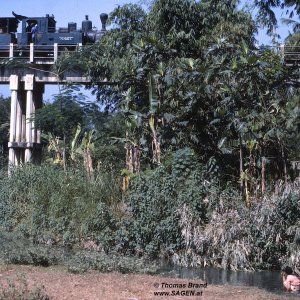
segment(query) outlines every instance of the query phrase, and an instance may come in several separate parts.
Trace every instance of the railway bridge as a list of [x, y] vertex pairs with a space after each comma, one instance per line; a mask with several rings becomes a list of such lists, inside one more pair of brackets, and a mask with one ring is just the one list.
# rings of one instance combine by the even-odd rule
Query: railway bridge
[[[26, 49], [18, 50], [14, 44], [11, 44], [6, 46], [2, 46], [0, 52], [0, 84], [8, 84], [11, 91], [10, 133], [8, 146], [9, 148], [9, 168], [15, 166], [31, 161], [36, 162], [40, 160], [41, 148], [41, 137], [40, 130], [35, 126], [33, 116], [36, 110], [42, 106], [42, 102], [45, 84], [65, 84], [70, 82], [74, 83], [83, 84], [89, 83], [89, 78], [85, 77], [81, 71], [66, 71], [58, 77], [50, 69], [60, 57], [67, 51], [68, 47], [63, 45], [54, 44], [52, 50], [49, 51], [49, 45], [44, 52], [41, 44], [36, 49], [34, 44], [30, 44]], [[300, 47], [288, 47], [282, 45], [278, 47], [265, 47], [259, 50], [272, 49], [280, 54], [287, 65], [298, 65], [300, 61]], [[81, 51], [83, 46], [78, 43], [72, 51]], [[1, 63], [1, 59], [6, 62], [11, 62], [18, 61], [20, 64]]]
[[[34, 44], [30, 44], [27, 49], [17, 50], [14, 43], [0, 49], [0, 63], [2, 59], [0, 66], [0, 84], [8, 84], [11, 92], [10, 130], [8, 147], [9, 149], [9, 168], [15, 166], [28, 162], [39, 162], [41, 153], [41, 139], [40, 130], [35, 126], [33, 116], [36, 110], [42, 106], [44, 89], [46, 84], [62, 84], [71, 83], [85, 84], [90, 81], [80, 70], [72, 71], [66, 71], [58, 76], [50, 69], [60, 56], [67, 54], [68, 48], [63, 45], [54, 44], [52, 51], [46, 48], [44, 52], [40, 44], [37, 51]], [[75, 51], [81, 51], [83, 45], [77, 44]]]

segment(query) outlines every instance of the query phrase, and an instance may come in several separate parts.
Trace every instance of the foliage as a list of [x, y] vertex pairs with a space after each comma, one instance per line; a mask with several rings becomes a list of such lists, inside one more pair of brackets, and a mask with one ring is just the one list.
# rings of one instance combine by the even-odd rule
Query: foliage
[[[53, 68], [58, 77], [65, 69], [72, 69], [80, 59], [80, 67], [91, 79], [90, 87], [96, 95], [99, 103], [91, 103], [71, 88], [64, 90], [36, 114], [35, 121], [44, 131], [56, 165], [28, 166], [13, 171], [9, 178], [3, 173], [0, 178], [0, 227], [21, 234], [37, 244], [56, 244], [74, 248], [91, 242], [98, 251], [155, 258], [171, 257], [176, 264], [214, 266], [233, 269], [276, 268], [282, 263], [289, 263], [295, 267], [299, 266], [299, 188], [295, 185], [288, 191], [288, 182], [299, 176], [292, 168], [299, 160], [299, 68], [287, 67], [279, 53], [271, 49], [254, 49], [256, 25], [247, 11], [239, 9], [239, 1], [153, 0], [146, 14], [140, 6], [130, 4], [118, 7], [110, 15], [111, 29], [96, 44], [76, 53], [74, 57], [67, 55]], [[103, 271], [131, 272], [140, 268], [142, 262], [116, 256], [112, 259], [102, 254], [83, 252], [75, 255], [68, 263], [69, 272], [79, 273], [91, 268]], [[55, 264], [61, 260], [60, 254], [53, 256], [45, 247], [28, 248], [21, 256], [18, 249], [5, 256], [10, 262], [43, 265]], [[281, 5], [295, 5], [294, 9], [299, 13], [299, 7], [295, 1], [266, 1], [254, 0], [254, 4], [259, 8], [259, 20], [271, 28], [276, 22], [272, 9]], [[119, 177], [120, 169], [125, 177], [123, 194]], [[278, 192], [277, 183], [284, 181], [285, 190]], [[294, 43], [296, 35], [289, 40]]]
[[[297, 104], [291, 99], [298, 93], [294, 88], [298, 75], [287, 69], [280, 57], [275, 51], [254, 51], [254, 34], [257, 28], [249, 13], [238, 8], [238, 1], [200, 1], [158, 0], [151, 2], [149, 12], [145, 14], [135, 6], [123, 6], [112, 12], [110, 19], [115, 28], [110, 32], [94, 47], [85, 59], [92, 62], [88, 73], [96, 87], [95, 91], [99, 97], [99, 101], [108, 108], [117, 109], [124, 115], [126, 135], [123, 139], [126, 148], [133, 147], [139, 150], [140, 163], [143, 169], [158, 166], [165, 153], [188, 146], [206, 163], [211, 156], [215, 157], [223, 173], [230, 175], [223, 180], [243, 181], [244, 194], [253, 193], [255, 185], [261, 185], [262, 193], [266, 185], [278, 178], [289, 178], [288, 159], [295, 159], [291, 139], [297, 140], [297, 133], [289, 126], [298, 119]], [[106, 77], [106, 81], [99, 85], [101, 74]], [[267, 169], [273, 171], [266, 173], [263, 162], [266, 162]], [[128, 171], [132, 172], [131, 164], [127, 164]], [[132, 21], [135, 26], [126, 26]], [[127, 151], [126, 162], [131, 152]], [[120, 19], [127, 24], [121, 26]], [[140, 21], [140, 27], [135, 25]]]
[[1, 167], [6, 166], [8, 162], [6, 158], [8, 154], [7, 144], [9, 137], [8, 138], [9, 132], [8, 133], [9, 126], [10, 106], [10, 99], [8, 98], [3, 98], [0, 94], [0, 163]]
[[291, 18], [295, 15], [300, 15], [300, 6], [299, 1], [295, 0], [278, 0], [274, 1], [270, 0], [252, 0], [253, 4], [258, 8], [257, 20], [262, 26], [266, 26], [268, 29], [268, 33], [272, 33], [277, 27], [277, 19], [275, 14], [275, 10], [276, 8], [280, 8], [286, 14]]
[[79, 169], [65, 172], [57, 167], [51, 166], [36, 167], [29, 165], [14, 171], [10, 177], [2, 176], [0, 182], [1, 187], [0, 198], [0, 213], [1, 217], [0, 226], [5, 229], [22, 232], [25, 236], [29, 237], [34, 241], [44, 241], [45, 243], [49, 240], [66, 246], [70, 246], [81, 243], [87, 239], [91, 239], [102, 245], [105, 249], [109, 248], [112, 234], [115, 228], [115, 218], [113, 208], [117, 209], [118, 205], [121, 201], [119, 184], [113, 181], [109, 175], [96, 175], [95, 180], [92, 182], [86, 178], [84, 172]]
[[147, 174], [137, 176], [134, 181], [128, 195], [128, 204], [127, 214], [121, 222], [120, 227], [116, 235], [116, 249], [121, 252], [132, 253], [139, 255], [154, 257], [161, 256], [170, 256], [182, 248], [183, 237], [181, 233], [179, 221], [181, 209], [186, 206], [193, 211], [191, 220], [196, 220], [201, 224], [205, 224], [208, 220], [209, 212], [212, 210], [214, 203], [210, 198], [213, 193], [217, 191], [216, 179], [213, 175], [216, 170], [216, 166], [212, 164], [202, 167], [198, 163], [190, 149], [183, 149], [177, 151], [167, 166], [162, 166]]
[[[200, 165], [191, 149], [185, 148], [165, 158], [162, 165], [155, 170], [148, 171], [134, 178], [128, 191], [127, 199], [125, 204], [111, 198], [121, 194], [107, 188], [107, 182], [89, 181], [77, 172], [64, 172], [49, 166], [38, 167], [26, 166], [21, 170], [17, 170], [8, 178], [3, 176], [0, 181], [1, 187], [1, 230], [11, 230], [11, 234], [0, 234], [0, 260], [5, 263], [26, 264], [45, 266], [60, 264], [67, 266], [70, 272], [80, 273], [90, 269], [105, 271], [135, 272], [139, 271], [152, 272], [148, 265], [142, 269], [145, 260], [122, 256], [125, 254], [152, 258], [167, 257], [177, 264], [188, 265], [214, 266], [233, 269], [261, 269], [280, 268], [281, 264], [289, 264], [295, 268], [299, 267], [299, 188], [296, 184], [278, 189], [277, 194], [254, 200], [249, 208], [245, 207], [238, 192], [230, 184], [224, 189], [219, 186], [219, 170], [213, 157], [206, 165]], [[80, 249], [92, 246], [94, 250], [73, 251], [79, 246]], [[60, 245], [67, 248], [61, 248], [53, 245]]]
[[93, 122], [95, 125], [94, 157], [98, 169], [103, 171], [116, 173], [116, 176], [120, 175], [120, 171], [124, 166], [124, 159], [125, 153], [123, 144], [118, 142], [118, 138], [125, 136], [125, 122], [120, 113], [96, 112], [93, 117]]
[[[286, 15], [290, 18], [296, 17], [300, 15], [300, 8], [298, 0], [275, 0], [277, 1], [269, 0], [259, 0], [241, 1], [231, 0], [227, 1], [219, 0], [212, 2], [213, 5], [221, 5], [225, 8], [231, 5], [235, 5], [238, 3], [245, 5], [251, 12], [256, 11], [256, 22], [261, 26], [267, 28], [269, 34], [272, 34], [277, 28], [278, 21], [277, 16], [278, 10], [282, 15]], [[150, 10], [158, 1], [152, 0], [144, 0], [148, 5]], [[201, 2], [205, 4], [210, 3], [212, 1], [202, 0]], [[179, 3], [182, 5], [182, 2]]]
[[123, 273], [155, 273], [158, 267], [155, 262], [148, 261], [143, 258], [121, 256], [114, 253], [106, 254], [102, 251], [98, 249], [85, 249], [81, 248], [72, 250], [68, 248], [51, 245], [51, 243], [45, 244], [41, 244], [33, 243], [19, 234], [13, 233], [1, 233], [0, 236], [1, 245], [0, 250], [0, 259], [1, 263], [12, 264], [33, 265], [46, 267], [56, 265], [65, 266], [72, 273], [83, 273], [89, 270], [97, 270], [101, 272], [115, 272], [115, 271]]
[[[161, 154], [169, 149], [187, 146], [192, 146], [193, 142], [198, 141], [196, 148], [201, 145], [199, 137], [195, 136], [202, 124], [198, 119], [190, 118], [190, 114], [193, 110], [198, 115], [211, 116], [207, 109], [208, 103], [218, 92], [206, 94], [207, 89], [205, 79], [211, 71], [205, 69], [213, 63], [206, 58], [207, 48], [221, 40], [230, 43], [241, 43], [244, 39], [247, 45], [253, 45], [253, 34], [256, 30], [254, 23], [246, 12], [238, 10], [236, 2], [228, 2], [225, 6], [220, 3], [169, 0], [154, 2], [149, 13], [145, 15], [135, 6], [124, 6], [113, 11], [111, 15], [111, 21], [116, 28], [108, 33], [92, 50], [86, 59], [91, 63], [88, 74], [97, 88], [96, 92], [101, 102], [109, 108], [118, 109], [123, 113], [126, 121], [126, 141], [129, 141], [143, 152], [141, 158], [145, 165], [159, 165]], [[125, 12], [129, 24], [132, 20], [139, 21], [140, 27], [130, 26], [126, 28], [113, 20], [123, 20]], [[102, 75], [107, 79], [104, 83], [98, 84]], [[210, 5], [214, 5], [212, 15]], [[199, 23], [199, 17], [204, 21]], [[205, 134], [202, 139], [206, 138]]]
[[285, 40], [285, 45], [290, 48], [287, 49], [288, 51], [293, 52], [294, 49], [294, 52], [298, 52], [296, 51], [299, 50], [300, 40], [300, 32], [298, 32], [293, 34], [292, 34], [288, 36]]
[[93, 172], [94, 168], [109, 172], [119, 172], [123, 167], [123, 158], [124, 152], [122, 145], [116, 144], [113, 138], [124, 135], [124, 130], [122, 126], [123, 121], [117, 113], [107, 113], [101, 112], [99, 105], [92, 101], [90, 101], [74, 86], [65, 86], [58, 95], [54, 95], [54, 101], [46, 104], [42, 108], [37, 110], [34, 119], [37, 127], [41, 129], [43, 133], [42, 137], [47, 146], [44, 150], [43, 161], [54, 163], [56, 165], [79, 167], [84, 166], [91, 179], [94, 176], [89, 173]]
[[108, 255], [101, 253], [94, 252], [88, 251], [78, 251], [71, 259], [68, 264], [68, 268], [69, 272], [76, 273], [80, 273], [85, 271], [89, 269], [96, 270], [102, 272], [118, 272], [126, 274], [131, 273], [135, 273], [154, 274], [157, 269], [157, 265], [153, 262], [149, 262], [142, 258], [139, 258], [127, 256], [113, 255], [115, 254]]
[[35, 118], [36, 126], [40, 128], [45, 132], [49, 133], [50, 132], [56, 137], [63, 139], [63, 136], [70, 138], [72, 135], [74, 128], [76, 128], [77, 124], [84, 124], [84, 118], [87, 113], [88, 102], [82, 108], [81, 103], [86, 102], [83, 94], [76, 93], [76, 88], [74, 91], [74, 87], [65, 87], [60, 93], [54, 96], [54, 101], [45, 105], [41, 108], [37, 110], [35, 114]]

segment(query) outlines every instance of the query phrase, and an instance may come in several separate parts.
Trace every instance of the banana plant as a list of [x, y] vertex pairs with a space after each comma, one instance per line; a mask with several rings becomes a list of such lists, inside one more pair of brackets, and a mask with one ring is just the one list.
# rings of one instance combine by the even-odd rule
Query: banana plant
[[127, 91], [122, 94], [123, 100], [121, 103], [121, 111], [126, 119], [125, 123], [126, 127], [125, 138], [113, 138], [117, 141], [124, 143], [125, 153], [125, 160], [126, 168], [122, 170], [123, 182], [123, 190], [126, 191], [129, 186], [131, 177], [136, 173], [140, 172], [140, 163], [141, 151], [139, 143], [139, 133], [142, 129], [142, 124], [143, 114], [137, 111], [135, 107], [133, 99], [134, 95], [134, 91], [133, 87], [129, 87]]
[[157, 87], [154, 76], [151, 74], [149, 74], [149, 110], [150, 114], [149, 119], [149, 125], [152, 135], [152, 149], [153, 161], [158, 164], [160, 164], [160, 160], [161, 152], [160, 142], [157, 131], [157, 114], [159, 106], [159, 103], [156, 91]]
[[54, 152], [54, 157], [55, 158], [51, 159], [53, 163], [58, 165], [63, 166], [64, 164], [64, 144], [62, 140], [58, 137], [55, 136], [51, 133], [47, 133], [49, 134], [43, 134], [43, 137], [48, 141], [48, 145], [47, 149], [49, 153]]
[[94, 141], [93, 143], [95, 132], [94, 130], [87, 131], [83, 131], [80, 124], [78, 124], [77, 127], [73, 140], [71, 141], [70, 154], [71, 159], [75, 162], [79, 161], [78, 160], [78, 156], [80, 157], [79, 158], [83, 159], [83, 164], [85, 168], [88, 178], [92, 180], [94, 179], [93, 157], [94, 145]]

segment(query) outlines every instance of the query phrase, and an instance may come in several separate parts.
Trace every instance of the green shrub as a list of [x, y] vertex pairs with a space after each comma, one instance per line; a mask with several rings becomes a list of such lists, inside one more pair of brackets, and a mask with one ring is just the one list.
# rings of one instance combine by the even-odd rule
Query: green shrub
[[71, 169], [66, 172], [56, 167], [44, 165], [38, 166], [27, 165], [14, 171], [10, 177], [2, 175], [0, 179], [0, 226], [5, 230], [18, 232], [38, 243], [53, 244], [57, 243], [67, 246], [73, 246], [91, 238], [105, 247], [110, 248], [111, 237], [115, 228], [115, 215], [112, 209], [113, 205], [121, 201], [121, 194], [113, 180], [104, 176], [96, 176], [95, 181], [90, 181], [86, 178], [85, 173], [75, 169]]
[[42, 266], [46, 267], [51, 265], [62, 264], [68, 258], [68, 254], [66, 250], [61, 247], [42, 245], [38, 244], [34, 244], [29, 240], [16, 233], [8, 233], [0, 232], [0, 262], [8, 264], [14, 264], [31, 265]]
[[234, 269], [278, 269], [284, 264], [288, 264], [296, 268], [300, 267], [300, 212], [299, 185], [286, 186], [279, 194], [265, 195], [264, 199], [253, 199], [251, 208], [247, 208], [237, 188], [229, 185], [221, 188], [215, 178], [218, 173], [218, 169], [213, 158], [205, 166], [198, 163], [189, 149], [183, 149], [176, 152], [166, 166], [161, 166], [153, 171], [136, 177], [130, 190], [127, 201], [128, 209], [127, 214], [120, 223], [116, 236], [116, 249], [121, 252], [154, 258], [163, 255], [171, 258], [174, 263], [184, 265], [192, 265], [211, 266]]
[[95, 251], [77, 251], [72, 257], [69, 261], [67, 265], [70, 272], [75, 273], [81, 273], [86, 271], [90, 269], [95, 270], [102, 272], [109, 272], [132, 273], [154, 274], [157, 270], [158, 267], [155, 262], [149, 262], [143, 258], [120, 256], [121, 255], [112, 254], [108, 255], [104, 253], [100, 253]]
[[[140, 255], [144, 255], [154, 258], [160, 255], [168, 256], [172, 255], [184, 247], [183, 241], [182, 226], [180, 222], [180, 212], [186, 205], [192, 212], [191, 218], [199, 224], [207, 224], [210, 212], [214, 206], [214, 202], [211, 196], [218, 191], [217, 181], [212, 178], [212, 172], [214, 168], [211, 161], [209, 166], [201, 166], [198, 162], [190, 149], [186, 148], [175, 152], [172, 159], [167, 166], [160, 166], [152, 172], [148, 174], [142, 174], [136, 177], [130, 189], [127, 201], [128, 209], [127, 214], [122, 221], [116, 235], [116, 246], [118, 251]], [[207, 172], [210, 167], [211, 173]]]
[[[94, 181], [89, 181], [81, 170], [71, 169], [67, 172], [52, 166], [34, 166], [28, 165], [16, 170], [10, 177], [0, 174], [0, 250], [0, 261], [7, 263], [26, 264], [45, 266], [56, 264], [66, 265], [71, 273], [82, 273], [91, 268], [105, 273], [111, 271], [132, 272], [151, 271], [151, 267], [141, 268], [144, 261], [136, 256], [153, 259], [160, 257], [169, 257], [176, 264], [189, 265], [214, 266], [233, 269], [264, 269], [277, 268], [286, 263], [295, 268], [300, 268], [300, 188], [296, 183], [287, 187], [276, 195], [265, 195], [264, 199], [253, 199], [251, 207], [247, 209], [237, 188], [229, 186], [221, 187], [217, 177], [218, 169], [213, 158], [205, 165], [199, 163], [190, 149], [183, 149], [174, 153], [167, 163], [135, 177], [123, 203], [122, 194], [112, 178], [105, 174], [96, 175]], [[88, 244], [96, 251], [78, 251], [72, 254], [70, 249], [89, 249]], [[12, 232], [4, 234], [4, 230]]]

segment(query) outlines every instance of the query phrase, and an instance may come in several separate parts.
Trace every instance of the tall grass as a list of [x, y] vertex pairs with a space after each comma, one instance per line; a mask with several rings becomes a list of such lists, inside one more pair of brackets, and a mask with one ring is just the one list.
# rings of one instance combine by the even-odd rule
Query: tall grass
[[31, 238], [34, 242], [54, 244], [58, 243], [67, 246], [83, 243], [88, 240], [92, 240], [109, 248], [111, 234], [115, 229], [116, 218], [118, 205], [121, 201], [121, 194], [118, 183], [106, 175], [97, 175], [94, 181], [87, 180], [84, 171], [73, 169], [66, 172], [56, 167], [47, 165], [41, 166], [26, 165], [14, 171], [9, 178], [4, 172], [0, 177], [0, 227], [8, 231], [20, 232], [26, 237]]
[[219, 197], [219, 203], [213, 212], [209, 221], [205, 226], [194, 223], [190, 223], [191, 218], [186, 218], [186, 210], [180, 210], [182, 234], [187, 250], [174, 257], [175, 262], [204, 266], [214, 266], [224, 268], [229, 268], [234, 270], [241, 269], [277, 269], [286, 264], [290, 265], [295, 269], [299, 268], [300, 264], [300, 222], [300, 189], [299, 185], [296, 183], [284, 187], [277, 194], [273, 194], [256, 201], [248, 210], [241, 201], [238, 195], [229, 194], [225, 192], [221, 193]]

